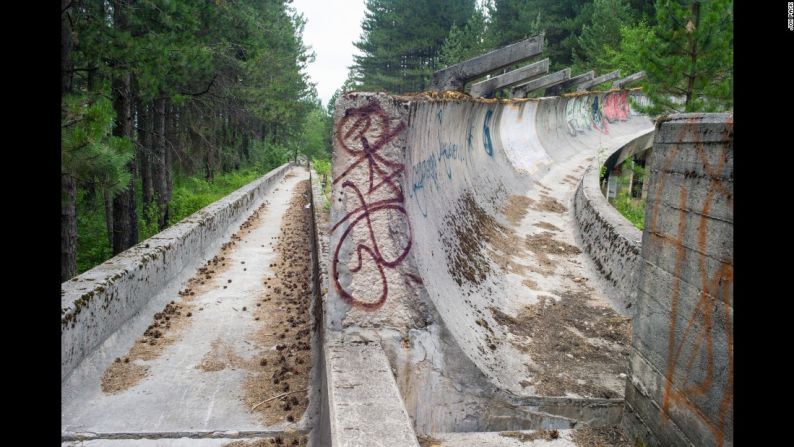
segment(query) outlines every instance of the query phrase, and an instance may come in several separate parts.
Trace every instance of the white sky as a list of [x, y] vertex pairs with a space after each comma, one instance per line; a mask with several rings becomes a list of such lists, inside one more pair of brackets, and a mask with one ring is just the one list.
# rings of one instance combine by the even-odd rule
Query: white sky
[[353, 54], [359, 51], [354, 47], [353, 42], [359, 40], [361, 32], [361, 22], [364, 17], [365, 6], [363, 0], [293, 0], [292, 5], [297, 11], [302, 13], [307, 20], [303, 35], [304, 44], [311, 47], [316, 56], [315, 62], [309, 65], [308, 72], [317, 89], [319, 96], [325, 106], [337, 88], [341, 87], [347, 76], [349, 66], [353, 64]]

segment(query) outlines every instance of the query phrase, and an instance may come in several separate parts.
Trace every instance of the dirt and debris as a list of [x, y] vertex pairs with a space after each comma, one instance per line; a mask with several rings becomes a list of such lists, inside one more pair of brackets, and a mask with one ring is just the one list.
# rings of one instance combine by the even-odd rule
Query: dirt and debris
[[577, 247], [566, 242], [554, 239], [553, 233], [544, 231], [538, 234], [526, 236], [525, 241], [528, 249], [539, 256], [547, 254], [566, 256], [577, 255], [581, 253], [581, 250]]
[[[261, 415], [266, 425], [299, 421], [308, 406], [308, 392], [310, 372], [312, 362], [310, 340], [313, 329], [309, 313], [311, 301], [310, 274], [310, 250], [309, 239], [311, 210], [304, 207], [309, 199], [310, 182], [306, 180], [298, 184], [283, 218], [281, 229], [275, 248], [277, 259], [271, 266], [272, 273], [264, 279], [265, 290], [252, 313], [253, 318], [259, 318], [259, 325], [254, 341], [256, 345], [266, 347], [260, 358], [250, 363], [245, 385], [245, 403], [248, 408]], [[266, 403], [261, 402], [277, 396], [281, 396]]]
[[[464, 281], [477, 285], [481, 284], [491, 272], [491, 265], [489, 259], [504, 271], [524, 275], [526, 266], [516, 262], [513, 257], [518, 254], [515, 247], [520, 247], [520, 239], [514, 230], [500, 223], [479, 205], [471, 192], [466, 192], [459, 198], [454, 211], [446, 216], [444, 220], [445, 231], [439, 234], [446, 246], [447, 268], [453, 279], [461, 286]], [[507, 207], [513, 219], [520, 219], [521, 209], [526, 202], [516, 198], [522, 196], [512, 196]]]
[[[228, 255], [238, 242], [261, 224], [261, 215], [266, 211], [268, 202], [264, 202], [241, 225], [236, 233], [231, 236], [230, 240], [224, 243], [219, 253], [207, 262], [206, 266], [200, 267], [197, 272], [187, 283], [186, 287], [178, 292], [179, 297], [166, 304], [162, 311], [156, 313], [144, 333], [129, 350], [125, 357], [125, 362], [114, 362], [105, 371], [101, 380], [102, 391], [109, 394], [114, 394], [133, 387], [148, 374], [149, 368], [145, 363], [159, 357], [166, 347], [179, 340], [185, 329], [189, 325], [196, 310], [192, 303], [196, 297], [216, 287], [217, 278], [228, 269], [226, 261]], [[212, 368], [216, 365], [207, 365]]]
[[206, 372], [219, 371], [227, 368], [234, 369], [246, 366], [246, 363], [242, 358], [235, 353], [233, 347], [219, 339], [214, 340], [209, 351], [203, 356], [202, 361], [195, 367]]
[[227, 443], [222, 445], [222, 447], [260, 447], [283, 446], [287, 447], [292, 446], [304, 446], [308, 445], [307, 435], [300, 435], [286, 434], [282, 436], [271, 437], [253, 440], [240, 440]]
[[435, 438], [430, 435], [418, 435], [417, 440], [420, 446], [421, 447], [441, 447], [443, 442]]
[[148, 373], [149, 367], [138, 363], [128, 363], [113, 362], [106, 370], [101, 380], [101, 385], [102, 391], [109, 394], [113, 394], [133, 386], [145, 377]]
[[541, 193], [541, 197], [539, 202], [535, 202], [531, 207], [535, 210], [543, 212], [551, 212], [561, 214], [567, 212], [568, 209], [557, 200], [550, 196], [542, 192]]
[[513, 227], [514, 226], [518, 226], [521, 221], [526, 215], [529, 207], [535, 203], [534, 199], [521, 195], [513, 195], [508, 198], [507, 203], [503, 208], [502, 212]]
[[559, 431], [555, 429], [541, 429], [531, 433], [515, 432], [500, 432], [499, 435], [504, 437], [508, 437], [516, 439], [522, 442], [529, 442], [539, 440], [549, 440], [549, 441], [560, 438]]
[[606, 446], [615, 447], [632, 447], [633, 445], [618, 426], [600, 427], [595, 427], [583, 426], [585, 427], [575, 429], [572, 433], [572, 439], [578, 447], [602, 447]]
[[554, 225], [550, 223], [543, 221], [536, 223], [537, 228], [538, 227], [547, 230], [559, 232], [563, 230]]
[[537, 282], [527, 278], [526, 278], [522, 280], [522, 284], [527, 287], [533, 290], [537, 290], [538, 286]]
[[149, 368], [144, 362], [157, 358], [161, 354], [165, 347], [177, 341], [190, 319], [185, 310], [191, 306], [186, 303], [171, 301], [162, 310], [154, 315], [152, 323], [146, 329], [142, 337], [138, 338], [125, 356], [123, 362], [114, 361], [105, 371], [101, 380], [101, 388], [104, 393], [113, 394], [126, 390], [135, 385], [148, 374]]
[[554, 292], [560, 299], [545, 295], [539, 296], [538, 303], [525, 307], [515, 318], [491, 306], [490, 310], [496, 322], [518, 337], [511, 341], [516, 348], [530, 355], [531, 363], [528, 367], [531, 375], [525, 381], [535, 387], [537, 395], [558, 396], [569, 394], [595, 398], [615, 398], [621, 396], [618, 392], [599, 383], [599, 376], [617, 377], [626, 370], [630, 344], [630, 319], [620, 316], [608, 306], [594, 306], [589, 303], [592, 291], [585, 283], [575, 283], [576, 289], [566, 289]]

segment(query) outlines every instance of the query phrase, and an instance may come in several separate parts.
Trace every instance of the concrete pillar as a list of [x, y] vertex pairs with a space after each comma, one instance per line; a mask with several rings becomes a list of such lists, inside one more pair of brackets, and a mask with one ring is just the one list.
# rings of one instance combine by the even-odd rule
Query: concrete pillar
[[639, 437], [650, 446], [733, 446], [733, 114], [678, 114], [658, 123], [651, 159], [636, 315], [633, 321], [632, 350], [630, 357], [630, 376], [627, 383], [623, 424], [633, 437]]

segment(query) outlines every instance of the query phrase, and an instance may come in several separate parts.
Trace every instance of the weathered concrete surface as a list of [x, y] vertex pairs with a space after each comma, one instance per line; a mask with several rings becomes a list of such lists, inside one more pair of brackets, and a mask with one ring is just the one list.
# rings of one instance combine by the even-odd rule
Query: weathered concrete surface
[[556, 85], [549, 87], [545, 92], [547, 96], [555, 96], [559, 95], [562, 91], [573, 87], [577, 85], [593, 79], [595, 72], [592, 70], [585, 73], [575, 76]]
[[62, 442], [61, 447], [160, 447], [166, 445], [170, 447], [222, 447], [237, 443], [245, 443], [242, 445], [264, 445], [277, 437], [282, 439], [288, 445], [296, 437], [279, 432], [271, 436], [236, 433], [232, 435], [221, 433], [208, 433], [202, 438], [184, 436], [169, 438], [166, 442], [162, 437], [157, 439], [138, 438], [120, 439], [90, 439], [74, 440]]
[[626, 85], [632, 82], [642, 79], [646, 77], [645, 71], [642, 71], [635, 73], [619, 80], [613, 82], [612, 88], [616, 89], [625, 88]]
[[[586, 171], [576, 191], [573, 204], [576, 218], [580, 228], [581, 246], [592, 258], [598, 270], [614, 290], [610, 295], [616, 298], [618, 311], [624, 315], [634, 316], [640, 265], [640, 253], [642, 232], [635, 227], [613, 207], [609, 203], [600, 190], [599, 181], [599, 172], [603, 161], [596, 158]], [[632, 153], [650, 148], [653, 141], [654, 131], [650, 130], [642, 136], [632, 139], [630, 143], [622, 147], [618, 152]]]
[[388, 361], [380, 345], [374, 341], [357, 340], [330, 340], [327, 349], [327, 356], [329, 415], [331, 423], [331, 445], [335, 446], [364, 447], [419, 446], [410, 420], [403, 404]]
[[[151, 301], [152, 297], [160, 293], [176, 294], [180, 283], [188, 279], [187, 274], [206, 261], [206, 254], [215, 252], [229, 235], [229, 231], [244, 220], [289, 168], [287, 163], [223, 199], [197, 212], [175, 225], [69, 281], [63, 283], [61, 289], [62, 310], [61, 347], [61, 377], [63, 381], [83, 359]], [[170, 289], [162, 289], [170, 283]]]
[[541, 34], [493, 51], [435, 72], [433, 78], [430, 89], [435, 91], [456, 90], [462, 91], [465, 84], [470, 81], [494, 71], [501, 69], [528, 59], [537, 55], [543, 51], [545, 34]]
[[495, 91], [532, 79], [544, 73], [548, 73], [550, 63], [548, 58], [542, 60], [511, 71], [502, 75], [495, 76], [489, 79], [473, 84], [469, 92], [472, 97], [484, 97], [492, 95]]
[[552, 438], [545, 432], [528, 430], [521, 431], [499, 432], [440, 433], [435, 434], [428, 438], [423, 447], [470, 447], [474, 446], [483, 447], [574, 447], [578, 445], [572, 440], [573, 430], [557, 430], [557, 438]]
[[[579, 420], [595, 425], [615, 424], [621, 417], [628, 347], [590, 333], [587, 324], [614, 317], [616, 303], [589, 256], [575, 249], [579, 228], [571, 206], [578, 182], [599, 150], [610, 153], [653, 129], [652, 121], [631, 112], [625, 90], [594, 94], [502, 102], [491, 100], [437, 100], [422, 96], [393, 97], [382, 94], [354, 93], [340, 97], [335, 114], [332, 200], [329, 251], [329, 282], [326, 310], [326, 332], [363, 337], [382, 346], [417, 433], [510, 430], [553, 427], [569, 428]], [[541, 344], [513, 322], [525, 321], [525, 309], [563, 315], [569, 303], [577, 315], [554, 329], [554, 333], [605, 354], [588, 357]], [[562, 385], [555, 391], [548, 386], [557, 379]]]
[[[280, 230], [282, 218], [296, 185], [309, 176], [305, 169], [294, 167], [287, 170], [292, 176], [280, 176], [270, 182], [267, 195], [257, 194], [248, 211], [267, 200], [267, 207], [261, 212], [258, 224], [236, 242], [236, 247], [226, 252], [224, 263], [228, 264], [221, 276], [212, 283], [191, 298], [192, 316], [178, 339], [165, 346], [161, 354], [151, 359], [130, 362], [149, 368], [147, 375], [137, 384], [113, 394], [103, 392], [101, 386], [102, 375], [117, 357], [123, 357], [167, 302], [178, 299], [176, 291], [185, 287], [185, 282], [161, 285], [160, 292], [148, 298], [137, 313], [121, 325], [79, 364], [62, 384], [62, 431], [64, 440], [80, 439], [79, 433], [89, 433], [98, 438], [139, 437], [160, 438], [157, 445], [169, 445], [180, 437], [206, 437], [215, 432], [229, 432], [251, 436], [292, 431], [307, 431], [316, 410], [311, 403], [305, 414], [293, 423], [287, 421], [266, 427], [260, 414], [250, 412], [244, 401], [244, 388], [249, 372], [245, 365], [258, 362], [265, 350], [276, 349], [276, 341], [271, 345], [261, 345], [256, 334], [261, 324], [253, 318], [254, 309], [264, 290], [263, 279], [276, 257], [273, 242]], [[224, 365], [219, 368], [198, 368], [220, 348]], [[216, 253], [196, 250], [193, 255], [199, 264]], [[319, 396], [318, 384], [311, 384], [306, 394]], [[238, 228], [227, 222], [225, 234], [230, 235]], [[212, 247], [226, 241], [221, 240], [204, 245]], [[221, 203], [231, 201], [240, 194], [234, 194]], [[188, 269], [187, 277], [193, 276], [195, 269]]]
[[616, 70], [594, 78], [592, 80], [584, 82], [579, 85], [576, 90], [579, 91], [585, 91], [591, 87], [595, 86], [613, 79], [620, 77], [620, 71]]
[[519, 85], [512, 89], [511, 94], [511, 98], [523, 98], [532, 92], [544, 88], [556, 85], [570, 78], [570, 67], [551, 74], [532, 80], [529, 82]]
[[658, 124], [650, 166], [650, 176], [642, 245], [642, 254], [637, 311], [633, 327], [630, 381], [627, 385], [625, 426], [650, 445], [681, 446], [687, 445], [708, 446], [733, 445], [733, 114], [676, 114]]

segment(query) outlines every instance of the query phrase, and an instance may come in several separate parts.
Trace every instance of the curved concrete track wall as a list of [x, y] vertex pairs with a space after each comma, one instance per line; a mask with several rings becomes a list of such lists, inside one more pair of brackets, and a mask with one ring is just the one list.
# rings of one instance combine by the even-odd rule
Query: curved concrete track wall
[[[95, 348], [145, 305], [151, 297], [164, 291], [164, 287], [184, 271], [190, 270], [203, 262], [205, 254], [218, 249], [229, 232], [253, 210], [252, 206], [260, 201], [292, 165], [285, 164], [252, 183], [197, 212], [175, 225], [120, 254], [100, 265], [62, 284], [61, 290], [62, 310], [61, 348], [62, 358], [62, 380]], [[172, 292], [176, 293], [177, 285], [174, 283]]]
[[[388, 356], [408, 412], [418, 432], [515, 429], [519, 424], [553, 427], [571, 426], [581, 419], [619, 419], [624, 383], [618, 376], [625, 368], [618, 353], [627, 351], [603, 339], [603, 346], [617, 350], [613, 361], [604, 356], [557, 366], [572, 373], [556, 382], [541, 360], [548, 352], [533, 352], [531, 329], [518, 325], [516, 317], [527, 309], [547, 309], [564, 320], [567, 306], [578, 309], [577, 321], [590, 313], [617, 321], [613, 308], [622, 300], [610, 297], [592, 261], [576, 247], [577, 223], [569, 209], [579, 180], [598, 152], [613, 152], [654, 129], [651, 120], [632, 111], [627, 98], [635, 92], [614, 91], [561, 97], [511, 101], [435, 99], [421, 96], [393, 97], [382, 94], [350, 93], [339, 99], [335, 115], [334, 183], [330, 230], [329, 293], [326, 310], [330, 338], [368, 342], [377, 340]], [[569, 330], [588, 339], [586, 324]], [[561, 323], [553, 329], [565, 337], [568, 329]], [[561, 302], [558, 313], [550, 308]]]
[[[613, 207], [604, 196], [599, 186], [600, 160], [596, 159], [588, 168], [577, 188], [573, 203], [575, 216], [580, 229], [582, 247], [592, 258], [599, 272], [613, 289], [611, 295], [615, 298], [618, 312], [634, 315], [640, 264], [640, 253], [642, 232], [635, 227]], [[653, 130], [633, 140], [621, 148], [619, 152], [633, 153], [648, 149], [652, 146], [654, 131]]]

